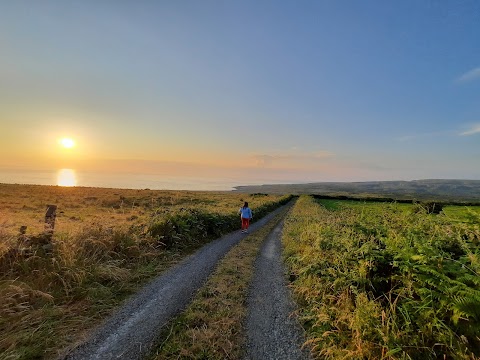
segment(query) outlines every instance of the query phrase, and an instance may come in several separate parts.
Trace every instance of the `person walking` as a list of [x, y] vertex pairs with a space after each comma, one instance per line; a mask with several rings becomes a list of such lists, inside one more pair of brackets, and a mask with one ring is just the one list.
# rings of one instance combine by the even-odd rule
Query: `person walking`
[[242, 233], [248, 233], [248, 229], [250, 221], [253, 217], [253, 215], [252, 211], [249, 207], [247, 202], [245, 202], [243, 206], [239, 209], [239, 213], [241, 217], [241, 225]]

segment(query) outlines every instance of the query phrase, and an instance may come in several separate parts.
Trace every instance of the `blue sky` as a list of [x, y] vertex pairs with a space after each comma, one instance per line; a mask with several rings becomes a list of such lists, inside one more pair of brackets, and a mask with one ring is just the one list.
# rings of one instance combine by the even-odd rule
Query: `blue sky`
[[[205, 168], [205, 175], [230, 177], [240, 181], [258, 176], [265, 181], [347, 181], [434, 178], [480, 178], [480, 2], [476, 1], [351, 1], [92, 1], [14, 1], [0, 3], [0, 119], [2, 126], [0, 151], [6, 155], [0, 162], [0, 168], [69, 167], [114, 171], [129, 169], [161, 173], [167, 163], [169, 172], [187, 175]], [[77, 149], [68, 153], [50, 146], [59, 135], [76, 139]], [[108, 168], [112, 160], [125, 166]], [[147, 165], [140, 167], [131, 165], [136, 161]]]

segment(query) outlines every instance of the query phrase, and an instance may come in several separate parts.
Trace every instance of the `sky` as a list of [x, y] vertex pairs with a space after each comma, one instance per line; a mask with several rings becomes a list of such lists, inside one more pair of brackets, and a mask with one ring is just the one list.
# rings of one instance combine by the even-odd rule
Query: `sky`
[[[67, 168], [94, 173], [182, 177], [225, 178], [240, 183], [438, 179], [480, 179], [480, 1], [416, 0], [388, 1], [327, 0], [307, 1], [212, 1], [80, 1], [0, 1], [0, 172], [17, 173], [20, 179], [27, 171], [47, 171]], [[76, 146], [68, 148], [61, 144], [60, 138], [72, 138]]]

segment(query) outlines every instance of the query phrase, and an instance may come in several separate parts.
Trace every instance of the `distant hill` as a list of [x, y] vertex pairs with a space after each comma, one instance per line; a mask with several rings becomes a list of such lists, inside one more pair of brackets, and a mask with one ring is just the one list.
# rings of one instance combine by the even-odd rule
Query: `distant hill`
[[402, 199], [447, 201], [450, 202], [480, 202], [480, 180], [446, 180], [429, 179], [425, 180], [399, 181], [344, 182], [325, 182], [301, 184], [279, 184], [251, 186], [237, 186], [234, 191], [250, 193], [289, 194], [312, 194], [334, 196], [344, 196], [360, 198], [377, 197], [386, 197], [400, 200]]

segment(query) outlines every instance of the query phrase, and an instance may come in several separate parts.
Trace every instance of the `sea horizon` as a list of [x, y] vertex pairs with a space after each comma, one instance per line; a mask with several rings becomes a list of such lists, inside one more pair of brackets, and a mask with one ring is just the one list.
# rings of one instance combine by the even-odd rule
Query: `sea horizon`
[[0, 183], [8, 184], [31, 185], [39, 185], [73, 187], [87, 187], [108, 188], [131, 189], [170, 190], [213, 191], [234, 191], [236, 186], [259, 185], [265, 184], [280, 183], [270, 179], [254, 181], [240, 181], [236, 179], [228, 178], [217, 178], [186, 176], [168, 176], [156, 174], [126, 173], [104, 173], [83, 171], [67, 168], [55, 170], [0, 170]]

